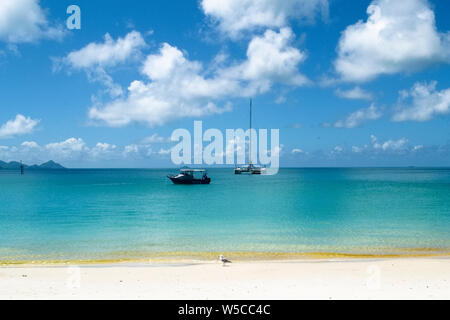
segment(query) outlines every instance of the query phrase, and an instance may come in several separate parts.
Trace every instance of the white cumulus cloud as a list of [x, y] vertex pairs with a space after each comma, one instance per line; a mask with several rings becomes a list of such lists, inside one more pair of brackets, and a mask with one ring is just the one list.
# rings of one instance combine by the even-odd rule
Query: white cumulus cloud
[[50, 143], [45, 146], [46, 150], [53, 156], [55, 156], [58, 158], [72, 158], [76, 156], [81, 156], [83, 152], [88, 150], [86, 145], [82, 138], [70, 138], [66, 140], [61, 142]]
[[65, 57], [54, 59], [54, 69], [57, 71], [64, 67], [68, 67], [69, 70], [84, 70], [90, 81], [103, 83], [107, 88], [109, 93], [112, 97], [116, 97], [122, 95], [123, 91], [121, 86], [114, 81], [107, 71], [107, 69], [116, 66], [129, 60], [138, 58], [141, 54], [141, 50], [146, 44], [141, 34], [136, 31], [132, 31], [125, 36], [114, 39], [107, 33], [104, 37], [104, 41], [100, 43], [91, 43], [79, 50], [71, 52]]
[[139, 152], [139, 146], [135, 144], [131, 145], [125, 146], [124, 150], [124, 154], [137, 153]]
[[163, 137], [158, 134], [159, 133], [154, 133], [154, 134], [148, 137], [145, 138], [140, 142], [144, 144], [148, 144], [159, 143], [157, 144], [167, 143], [171, 142], [170, 138]]
[[336, 146], [331, 152], [330, 151], [331, 155], [336, 155], [340, 154], [344, 152], [344, 148], [341, 146]]
[[355, 153], [360, 153], [364, 151], [364, 148], [363, 147], [353, 146], [352, 147], [352, 152]]
[[400, 91], [400, 97], [393, 120], [398, 122], [407, 121], [427, 121], [436, 116], [450, 114], [450, 88], [439, 91], [436, 89], [437, 81], [433, 81], [429, 83], [417, 83], [408, 91]]
[[170, 154], [172, 150], [171, 149], [167, 149], [161, 148], [158, 153], [161, 156], [166, 156]]
[[393, 151], [404, 150], [406, 147], [407, 142], [408, 144], [408, 139], [404, 138], [402, 138], [398, 140], [390, 140], [383, 142], [379, 142], [377, 137], [373, 135], [371, 135], [371, 141], [372, 139], [373, 148], [376, 150], [389, 151]]
[[427, 0], [374, 0], [366, 10], [369, 16], [366, 22], [360, 21], [350, 26], [343, 32], [338, 45], [338, 57], [335, 63], [336, 70], [344, 80], [361, 82], [370, 80], [382, 74], [392, 74], [400, 72], [411, 72], [432, 63], [450, 61], [450, 33], [438, 33], [436, 26], [435, 16]]
[[261, 28], [279, 28], [287, 26], [290, 20], [305, 21], [310, 22], [314, 20], [317, 15], [328, 16], [328, 0], [229, 0], [225, 1], [221, 0], [201, 0], [201, 7], [203, 12], [219, 25], [219, 29], [233, 37], [237, 37], [241, 32]]
[[92, 120], [102, 122], [110, 126], [124, 126], [134, 122], [145, 123], [150, 126], [158, 126], [179, 118], [198, 117], [222, 113], [230, 110], [231, 106], [226, 103], [222, 106], [218, 106], [218, 101], [235, 97], [248, 97], [253, 95], [267, 92], [276, 83], [294, 86], [300, 86], [309, 82], [298, 70], [299, 64], [306, 59], [305, 54], [291, 45], [295, 36], [289, 28], [283, 28], [279, 32], [267, 31], [261, 36], [254, 37], [248, 47], [246, 60], [232, 63], [229, 67], [222, 66], [212, 69], [205, 68], [201, 62], [191, 60], [179, 49], [167, 43], [162, 44], [158, 52], [147, 56], [141, 68], [141, 72], [146, 79], [133, 81], [129, 86], [127, 94], [104, 104], [94, 105], [89, 112], [89, 116]]
[[42, 146], [33, 141], [26, 141], [16, 146], [0, 146], [0, 159], [6, 161], [15, 161], [19, 159], [23, 160], [26, 164], [42, 163], [51, 160], [76, 166], [89, 166], [102, 163], [107, 164], [116, 161], [133, 160], [143, 160], [152, 157], [156, 158], [165, 157], [170, 153], [170, 148], [161, 148], [159, 152], [153, 152], [150, 145], [142, 144], [134, 144], [121, 147], [114, 144], [103, 142], [99, 142], [90, 147], [82, 138], [72, 138], [74, 137], [62, 141], [49, 143]]
[[352, 146], [351, 150], [353, 154], [375, 156], [384, 154], [391, 155], [404, 155], [416, 153], [416, 154], [424, 148], [422, 145], [410, 146], [408, 138], [393, 139], [389, 139], [384, 141], [380, 141], [375, 135], [370, 135], [371, 144], [366, 144], [362, 146]]
[[250, 86], [260, 92], [264, 92], [268, 90], [273, 83], [280, 83], [297, 86], [305, 85], [309, 82], [307, 78], [298, 72], [298, 65], [306, 59], [305, 53], [290, 45], [295, 36], [290, 28], [282, 28], [278, 33], [270, 30], [266, 31], [264, 35], [260, 37], [254, 37], [248, 46], [247, 55], [247, 61], [234, 68], [231, 68], [226, 71], [239, 80], [245, 80], [253, 82]]
[[43, 38], [54, 39], [60, 39], [64, 34], [61, 27], [55, 27], [51, 26], [47, 19], [45, 10], [39, 5], [39, 0], [0, 0], [0, 41], [4, 41], [12, 44], [33, 42]]
[[372, 120], [376, 120], [382, 117], [382, 113], [373, 103], [370, 107], [363, 109], [358, 110], [355, 112], [350, 114], [346, 119], [338, 121], [334, 124], [334, 127], [339, 128], [354, 128], [359, 126], [364, 122]]
[[358, 86], [348, 90], [337, 89], [335, 90], [335, 94], [339, 97], [347, 99], [360, 100], [371, 100], [373, 99], [373, 95], [369, 92], [363, 89]]
[[136, 31], [132, 31], [122, 38], [120, 37], [115, 40], [108, 34], [105, 35], [103, 43], [91, 43], [79, 50], [71, 52], [63, 59], [64, 62], [73, 68], [80, 69], [84, 69], [96, 67], [107, 67], [114, 66], [125, 61], [134, 55], [138, 54], [140, 49], [145, 46], [145, 42], [141, 34]]
[[26, 148], [35, 149], [39, 149], [41, 148], [38, 143], [37, 143], [33, 141], [26, 141], [22, 143], [21, 146]]
[[11, 138], [15, 136], [27, 134], [31, 133], [39, 123], [39, 120], [31, 119], [30, 117], [26, 117], [20, 114], [18, 114], [15, 119], [8, 121], [0, 127], [0, 139]]
[[97, 143], [95, 147], [92, 148], [88, 151], [91, 156], [95, 159], [102, 157], [106, 157], [111, 155], [116, 151], [117, 147], [117, 146], [112, 144], [99, 142], [100, 143]]

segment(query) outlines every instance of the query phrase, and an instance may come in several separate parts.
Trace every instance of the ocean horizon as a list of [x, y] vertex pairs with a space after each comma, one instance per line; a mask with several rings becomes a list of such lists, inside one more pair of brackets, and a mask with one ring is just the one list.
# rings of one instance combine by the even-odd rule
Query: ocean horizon
[[[221, 166], [213, 165], [215, 166], [197, 165], [189, 165], [185, 166], [176, 166], [168, 167], [164, 166], [158, 167], [118, 167], [78, 167], [68, 166], [61, 169], [47, 169], [45, 168], [37, 170], [41, 171], [53, 171], [76, 170], [177, 170], [181, 168], [199, 168], [207, 170], [224, 169], [232, 169], [239, 166], [237, 165]], [[450, 169], [450, 166], [435, 165], [421, 166], [408, 165], [400, 166], [390, 165], [392, 166], [280, 166], [279, 168], [280, 170], [285, 169]], [[0, 173], [1, 171], [8, 172], [17, 172], [17, 169], [12, 169], [0, 168]], [[34, 171], [37, 169], [31, 169]]]

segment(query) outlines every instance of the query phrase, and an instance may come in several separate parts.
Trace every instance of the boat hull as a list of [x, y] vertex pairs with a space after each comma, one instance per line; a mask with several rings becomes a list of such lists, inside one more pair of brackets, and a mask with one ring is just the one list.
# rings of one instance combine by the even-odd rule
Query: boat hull
[[263, 168], [252, 166], [250, 167], [243, 167], [235, 168], [234, 173], [237, 175], [245, 174], [256, 175], [262, 175], [265, 169]]
[[168, 177], [174, 184], [181, 185], [207, 185], [211, 183], [211, 179], [210, 178], [200, 179], [192, 179], [183, 177], [179, 178], [180, 177], [174, 177], [170, 176]]

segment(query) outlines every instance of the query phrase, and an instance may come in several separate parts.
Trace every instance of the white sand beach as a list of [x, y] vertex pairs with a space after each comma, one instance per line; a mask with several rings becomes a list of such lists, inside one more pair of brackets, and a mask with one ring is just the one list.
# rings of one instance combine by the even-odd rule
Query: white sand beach
[[128, 264], [69, 266], [17, 266], [0, 268], [0, 299], [196, 299], [395, 299], [450, 299], [450, 258], [403, 258], [402, 259], [364, 260], [360, 259], [251, 262], [236, 262], [224, 268], [219, 262], [165, 265], [153, 264]]

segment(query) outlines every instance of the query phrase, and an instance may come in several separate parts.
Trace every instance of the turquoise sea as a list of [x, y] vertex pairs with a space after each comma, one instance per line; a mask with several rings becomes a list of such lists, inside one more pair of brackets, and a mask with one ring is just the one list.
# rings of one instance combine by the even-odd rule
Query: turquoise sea
[[450, 252], [450, 169], [330, 169], [282, 169], [277, 176], [235, 176], [232, 169], [211, 169], [208, 174], [212, 179], [212, 185], [186, 186], [174, 185], [165, 176], [177, 170], [92, 170], [28, 171], [23, 177], [16, 172], [0, 171], [0, 263], [12, 262], [141, 259], [160, 257], [214, 256], [218, 252], [241, 254], [250, 258], [258, 256], [295, 253], [396, 254], [446, 254]]

